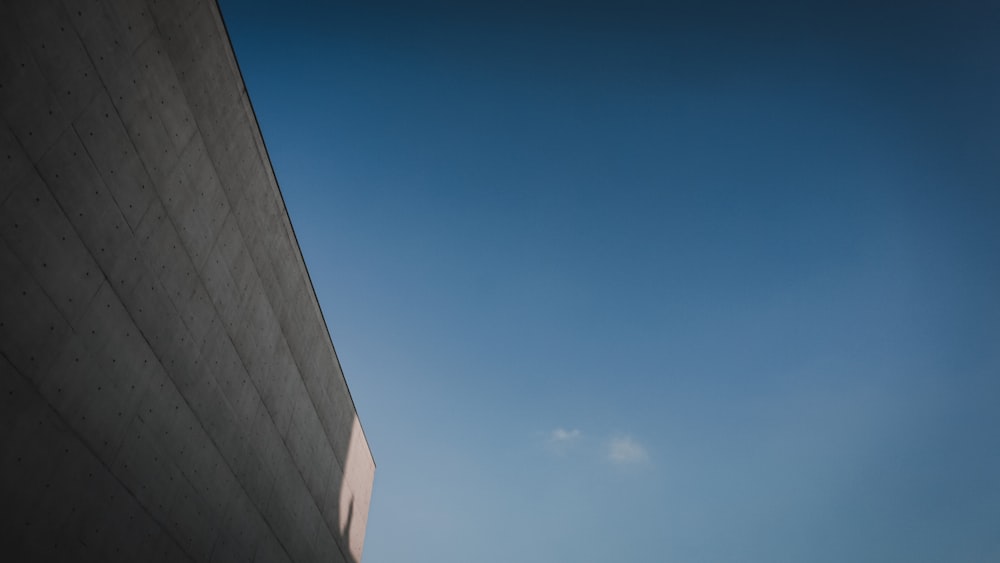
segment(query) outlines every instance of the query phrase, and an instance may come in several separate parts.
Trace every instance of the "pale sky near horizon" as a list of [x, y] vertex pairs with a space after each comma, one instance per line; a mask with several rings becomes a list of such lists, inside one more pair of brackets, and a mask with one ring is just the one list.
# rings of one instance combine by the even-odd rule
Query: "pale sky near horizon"
[[221, 0], [221, 6], [286, 203], [377, 465], [364, 563], [625, 562], [710, 563], [996, 563], [1000, 556], [1000, 4], [985, 2], [527, 2], [280, 2]]

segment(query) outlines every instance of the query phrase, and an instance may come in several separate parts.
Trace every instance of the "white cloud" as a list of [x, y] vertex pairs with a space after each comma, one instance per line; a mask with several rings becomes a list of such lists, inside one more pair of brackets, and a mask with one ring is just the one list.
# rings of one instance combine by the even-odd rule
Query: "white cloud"
[[608, 458], [613, 462], [617, 464], [633, 464], [642, 462], [648, 459], [647, 449], [628, 435], [612, 438], [608, 445]]
[[557, 428], [552, 430], [549, 436], [549, 441], [556, 444], [573, 442], [579, 439], [582, 434], [578, 429], [567, 430], [562, 428]]

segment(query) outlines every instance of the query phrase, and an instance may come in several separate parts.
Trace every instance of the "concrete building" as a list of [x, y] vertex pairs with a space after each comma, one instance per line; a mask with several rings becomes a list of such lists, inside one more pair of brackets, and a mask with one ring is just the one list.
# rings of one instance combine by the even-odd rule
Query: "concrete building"
[[375, 467], [286, 211], [218, 8], [214, 0], [0, 0], [0, 493], [0, 559], [7, 561], [360, 561]]

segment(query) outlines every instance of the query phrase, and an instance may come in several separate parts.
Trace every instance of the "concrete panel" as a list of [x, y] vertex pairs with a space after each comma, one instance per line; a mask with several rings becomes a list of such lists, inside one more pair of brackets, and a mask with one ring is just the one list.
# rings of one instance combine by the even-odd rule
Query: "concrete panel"
[[[112, 99], [116, 104], [121, 119], [140, 158], [154, 182], [163, 182], [175, 165], [180, 152], [156, 110], [156, 104], [141, 78], [141, 69], [134, 60], [130, 59], [131, 64], [116, 77], [116, 81], [123, 83], [123, 89], [116, 100], [112, 92]], [[129, 81], [134, 86], [141, 84], [143, 88], [128, 89]]]
[[270, 371], [263, 379], [263, 386], [258, 387], [261, 397], [273, 420], [276, 428], [282, 436], [287, 436], [292, 417], [297, 406], [295, 400], [303, 400], [303, 395], [297, 392], [301, 383], [298, 379], [294, 363], [282, 339], [278, 338], [273, 355], [271, 358]]
[[221, 331], [221, 327], [233, 328], [240, 319], [242, 304], [238, 287], [222, 255], [223, 251], [217, 241], [201, 269], [201, 274], [205, 289], [210, 298], [221, 325], [216, 329]]
[[153, 199], [152, 183], [118, 115], [117, 110], [106, 92], [101, 91], [94, 98], [91, 104], [75, 122], [77, 130], [81, 132], [81, 139], [104, 183], [131, 228], [135, 228]]
[[[341, 509], [341, 502], [344, 491], [343, 481], [344, 477], [344, 472], [340, 462], [336, 462], [327, 468], [328, 475], [325, 493], [321, 497], [320, 508], [324, 521], [329, 529], [336, 535], [342, 530], [343, 526], [342, 522], [347, 522], [342, 518]], [[349, 546], [343, 546], [345, 551]]]
[[163, 40], [157, 35], [150, 35], [136, 50], [134, 54], [147, 87], [150, 100], [166, 130], [168, 137], [176, 150], [180, 150], [190, 141], [196, 130], [195, 123], [187, 102], [180, 87], [172, 64], [166, 52]]
[[[116, 13], [121, 2], [95, 2], [85, 7], [76, 2], [64, 0], [64, 4], [71, 15], [72, 27], [80, 39], [104, 87], [116, 102], [138, 89], [143, 87], [137, 79], [133, 82], [138, 73], [131, 72], [135, 60], [130, 56], [141, 40], [141, 32], [137, 34], [130, 22], [123, 26]], [[133, 2], [133, 8], [144, 12], [144, 2]], [[146, 35], [152, 30], [148, 28]]]
[[185, 324], [195, 343], [199, 346], [203, 344], [208, 333], [219, 321], [210, 297], [199, 279], [192, 291], [187, 297], [183, 310]]
[[172, 2], [154, 2], [147, 4], [157, 25], [167, 40], [172, 41], [177, 33], [177, 29], [187, 20], [189, 15], [201, 3], [196, 0], [175, 0]]
[[20, 375], [17, 371], [4, 356], [0, 355], [0, 441], [5, 443], [9, 435], [15, 434], [22, 418], [27, 417], [46, 406], [42, 398], [38, 395], [30, 381]]
[[[0, 4], [0, 65], [0, 105], [3, 117], [32, 162], [37, 161], [59, 136], [72, 120], [72, 115], [63, 108], [57, 95], [51, 88], [33, 55], [27, 35], [22, 31], [17, 12], [6, 4]], [[20, 7], [17, 2], [13, 7]]]
[[33, 165], [19, 143], [14, 134], [3, 119], [0, 119], [0, 177], [5, 179], [4, 183], [0, 185], [0, 204], [4, 201], [11, 191], [21, 182], [23, 177], [30, 173], [34, 173]]
[[350, 396], [346, 391], [346, 385], [342, 387], [345, 393], [337, 393], [337, 385], [331, 385], [326, 394], [314, 398], [317, 404], [322, 406], [317, 411], [322, 421], [339, 460], [343, 465], [346, 458], [346, 452], [350, 443], [351, 430], [354, 414], [348, 410], [352, 405]]
[[59, 310], [63, 317], [71, 322], [75, 322], [101, 283], [103, 275], [87, 249], [80, 241], [71, 225], [41, 179], [32, 172], [23, 178], [0, 208], [0, 234]]
[[258, 537], [270, 533], [263, 521], [257, 513], [251, 500], [243, 491], [238, 491], [230, 501], [217, 534], [212, 550], [210, 561], [214, 563], [244, 563], [253, 560], [255, 546], [246, 539], [250, 537]]
[[5, 242], [0, 241], [0, 271], [4, 272], [4, 291], [0, 291], [0, 351], [22, 376], [38, 379], [64, 344], [64, 339], [71, 328], [45, 293], [10, 249]]
[[114, 25], [116, 30], [114, 37], [130, 52], [134, 52], [145, 39], [156, 32], [156, 27], [152, 17], [144, 2], [136, 2], [132, 0], [112, 0], [102, 4], [103, 12]]
[[204, 501], [192, 485], [184, 480], [180, 480], [174, 492], [167, 517], [167, 528], [178, 541], [183, 549], [196, 560], [207, 560], [211, 552], [211, 548], [214, 543], [218, 525], [216, 513]]
[[129, 228], [96, 169], [77, 133], [69, 128], [40, 162], [38, 168], [43, 178], [81, 239], [109, 278], [116, 279], [130, 276], [134, 261], [121, 250], [127, 250], [130, 254], [135, 245]]
[[183, 479], [183, 475], [151, 438], [142, 424], [131, 427], [111, 467], [112, 471], [118, 479], [156, 520], [162, 523], [167, 520], [172, 500]]
[[[76, 451], [66, 454], [67, 462], [58, 469], [53, 481], [64, 484], [57, 493], [57, 498], [53, 499], [53, 506], [70, 507], [68, 519], [61, 528], [61, 534], [86, 546], [90, 554], [98, 555], [108, 552], [120, 552], [122, 543], [107, 535], [104, 531], [116, 525], [127, 502], [131, 497], [97, 459], [93, 458], [85, 448], [79, 447]], [[86, 483], [86, 487], [77, 487], [81, 483]]]
[[[250, 440], [254, 447], [264, 473], [270, 479], [275, 479], [278, 472], [285, 469], [284, 464], [288, 458], [288, 453], [282, 446], [283, 442], [279, 433], [265, 407], [260, 409], [251, 430]], [[265, 497], [252, 497], [256, 501], [269, 501], [272, 499]]]
[[[137, 429], [141, 427], [145, 437], [156, 448], [164, 452], [171, 459], [178, 459], [181, 449], [185, 445], [184, 434], [181, 429], [187, 422], [185, 415], [190, 419], [190, 413], [183, 398], [165, 374], [158, 374], [148, 379], [149, 392], [142, 397], [132, 426]], [[182, 406], [185, 409], [181, 415]]]
[[266, 464], [260, 452], [252, 448], [248, 452], [245, 463], [241, 467], [237, 475], [247, 495], [251, 500], [257, 511], [262, 516], [267, 513], [274, 496], [274, 476]]
[[328, 476], [330, 464], [334, 462], [332, 450], [326, 438], [324, 430], [314, 409], [306, 396], [305, 401], [299, 403], [285, 440], [292, 458], [295, 462], [312, 496], [318, 499], [322, 497]]
[[9, 450], [9, 457], [2, 462], [5, 475], [12, 479], [25, 479], [37, 481], [39, 486], [33, 489], [17, 492], [4, 498], [6, 510], [16, 510], [9, 524], [15, 527], [19, 536], [23, 560], [39, 560], [53, 551], [76, 547], [58, 532], [78, 509], [73, 503], [74, 499], [61, 495], [61, 469], [65, 463], [73, 461], [68, 452], [74, 441], [51, 410], [45, 410], [24, 429], [22, 436], [26, 440], [12, 442], [5, 445]]
[[311, 561], [311, 541], [314, 537], [315, 528], [310, 527], [318, 523], [306, 521], [305, 516], [307, 507], [312, 503], [301, 477], [290, 458], [284, 457], [279, 465], [279, 469], [275, 475], [275, 498], [282, 501], [271, 503], [265, 517], [270, 522], [292, 560], [297, 561]]
[[171, 302], [176, 303], [192, 293], [196, 284], [195, 271], [186, 253], [182, 242], [177, 232], [175, 225], [158, 199], [151, 204], [136, 233], [140, 250], [151, 272], [160, 279]]
[[172, 354], [184, 337], [186, 330], [162, 284], [152, 271], [146, 270], [142, 274], [132, 291], [121, 297], [127, 309], [146, 340], [164, 367], [168, 367], [170, 361], [178, 359]]
[[[187, 170], [190, 184], [199, 188], [198, 203], [194, 211], [199, 214], [199, 222], [207, 232], [210, 243], [214, 244], [230, 212], [230, 208], [227, 196], [222, 190], [217, 177], [217, 172], [203, 147]], [[200, 266], [203, 260], [196, 260], [196, 264]]]
[[[71, 119], [77, 116], [101, 87], [100, 80], [80, 39], [74, 31], [70, 15], [59, 0], [37, 0], [31, 4], [16, 2], [11, 3], [11, 9], [31, 50], [38, 67], [63, 108]], [[72, 14], [81, 17], [82, 11], [78, 10], [79, 15]]]
[[257, 547], [253, 561], [256, 563], [289, 563], [293, 561], [285, 549], [273, 534], [269, 534], [262, 537]]

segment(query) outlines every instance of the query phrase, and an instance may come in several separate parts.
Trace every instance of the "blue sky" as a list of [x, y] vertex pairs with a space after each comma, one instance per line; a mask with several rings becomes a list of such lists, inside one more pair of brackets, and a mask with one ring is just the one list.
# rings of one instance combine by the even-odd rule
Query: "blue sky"
[[251, 2], [223, 0], [222, 10], [295, 228], [378, 466], [365, 550], [365, 563], [412, 562], [994, 562], [1000, 559], [1000, 52], [1000, 9], [992, 3], [650, 2]]

